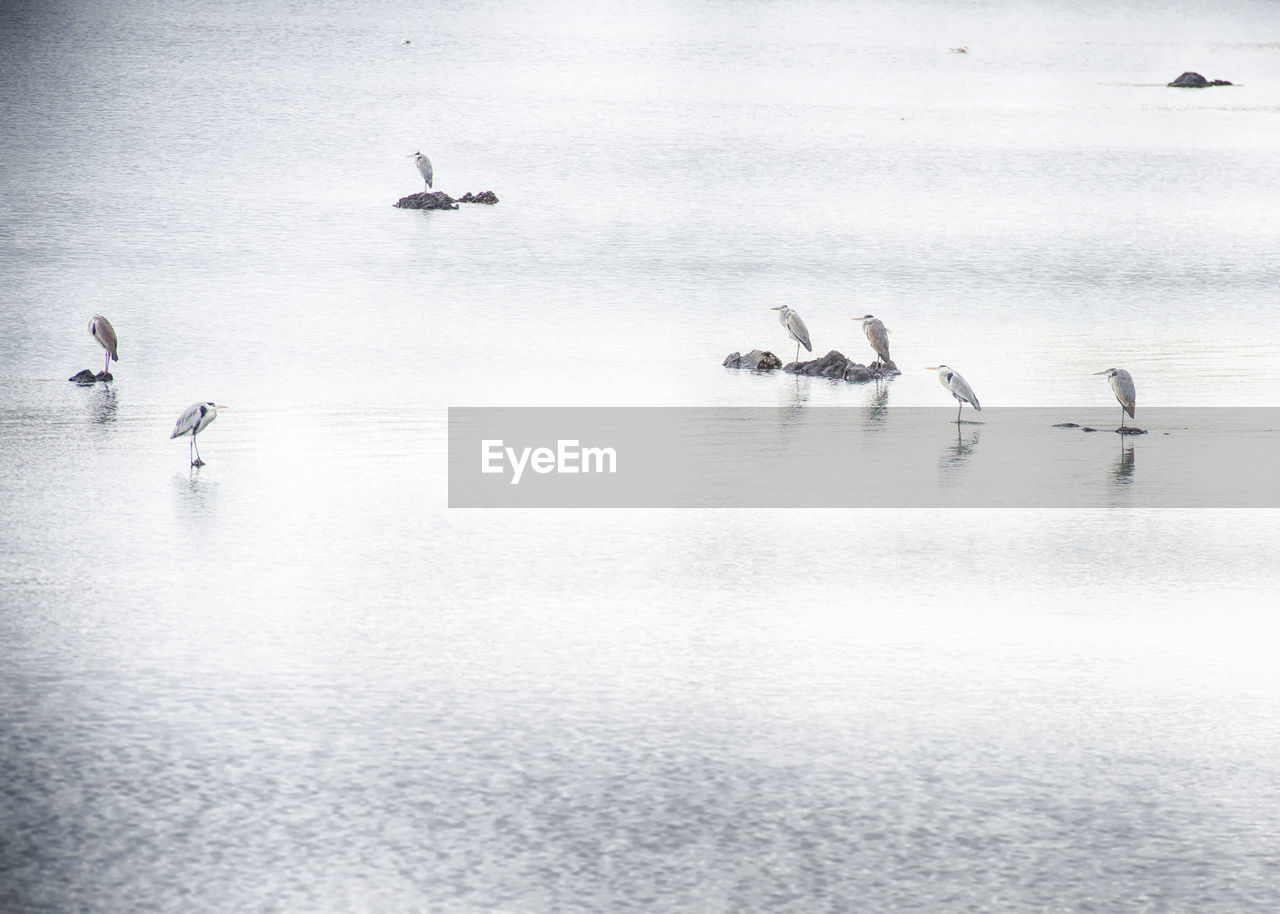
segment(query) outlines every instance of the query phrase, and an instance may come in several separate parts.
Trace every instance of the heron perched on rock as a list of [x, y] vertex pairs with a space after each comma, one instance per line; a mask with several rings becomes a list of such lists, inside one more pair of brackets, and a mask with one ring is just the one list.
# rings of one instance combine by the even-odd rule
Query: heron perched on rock
[[854, 320], [861, 320], [863, 331], [874, 350], [883, 364], [891, 361], [888, 342], [888, 332], [882, 321], [867, 313], [861, 318], [854, 318]]
[[117, 348], [117, 335], [111, 323], [104, 317], [100, 315], [94, 315], [89, 323], [88, 328], [91, 335], [106, 351], [103, 374], [107, 373], [111, 361], [118, 361]]
[[1136, 389], [1130, 373], [1123, 369], [1112, 368], [1099, 372], [1094, 375], [1106, 375], [1116, 398], [1122, 407], [1121, 428], [1124, 428], [1124, 416], [1126, 412], [1132, 419], [1135, 415], [1136, 403]]
[[787, 306], [778, 306], [770, 309], [779, 312], [779, 322], [786, 328], [790, 338], [797, 342], [796, 357], [795, 361], [799, 362], [799, 349], [802, 344], [807, 351], [813, 352], [808, 331], [804, 322], [798, 314]]
[[194, 453], [194, 457], [191, 461], [191, 466], [196, 467], [205, 465], [199, 456], [196, 436], [217, 418], [217, 410], [227, 408], [225, 405], [217, 405], [210, 401], [196, 403], [186, 409], [179, 418], [171, 435], [171, 439], [178, 437], [191, 435], [191, 448]]
[[960, 374], [944, 364], [936, 366], [930, 366], [926, 369], [939, 371], [939, 380], [958, 401], [957, 416], [956, 422], [960, 423], [960, 415], [964, 403], [969, 403], [975, 411], [981, 411], [981, 407], [976, 395], [970, 386]]
[[433, 185], [433, 171], [432, 164], [428, 157], [419, 151], [405, 157], [415, 158], [415, 163], [419, 172], [430, 190]]

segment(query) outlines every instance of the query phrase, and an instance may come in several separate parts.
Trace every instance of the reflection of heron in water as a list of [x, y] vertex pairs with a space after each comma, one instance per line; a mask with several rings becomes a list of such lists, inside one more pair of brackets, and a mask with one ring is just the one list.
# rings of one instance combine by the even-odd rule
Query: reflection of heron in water
[[1135, 469], [1135, 451], [1131, 439], [1126, 436], [1119, 436], [1121, 450], [1120, 455], [1112, 472], [1115, 482], [1119, 484], [1127, 485], [1132, 483]]
[[101, 386], [96, 392], [91, 402], [92, 410], [91, 419], [96, 424], [107, 424], [115, 421], [117, 408], [117, 393], [111, 386]]
[[877, 383], [868, 404], [865, 422], [865, 426], [872, 427], [883, 425], [888, 418], [889, 412], [887, 408], [889, 393], [889, 386]]
[[957, 424], [957, 437], [954, 445], [950, 445], [943, 453], [942, 462], [945, 468], [957, 467], [963, 464], [974, 450], [979, 440], [979, 432], [977, 428], [971, 429], [967, 437], [959, 424]]

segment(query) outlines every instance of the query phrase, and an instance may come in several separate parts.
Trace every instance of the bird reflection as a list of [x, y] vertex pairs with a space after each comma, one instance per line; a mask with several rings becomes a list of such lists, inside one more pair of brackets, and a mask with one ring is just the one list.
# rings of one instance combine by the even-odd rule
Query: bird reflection
[[213, 507], [217, 492], [217, 482], [202, 481], [198, 467], [191, 467], [188, 475], [175, 474], [172, 478], [175, 502], [181, 513], [202, 518], [208, 517], [209, 510]]
[[889, 384], [877, 380], [874, 391], [869, 399], [864, 419], [864, 427], [868, 429], [883, 427], [888, 417]]
[[779, 398], [783, 407], [798, 409], [808, 401], [811, 391], [807, 378], [795, 373], [793, 377], [794, 385], [784, 384], [780, 389]]
[[106, 424], [115, 422], [118, 403], [116, 390], [112, 387], [107, 385], [101, 385], [94, 390], [89, 399], [90, 419], [96, 424]]
[[966, 461], [978, 444], [980, 434], [978, 429], [972, 427], [967, 430], [962, 427], [965, 423], [957, 423], [955, 443], [944, 449], [941, 459], [942, 468], [947, 469], [959, 467]]
[[1135, 466], [1135, 450], [1131, 441], [1122, 435], [1120, 439], [1120, 453], [1112, 472], [1115, 485], [1130, 485], [1133, 481]]

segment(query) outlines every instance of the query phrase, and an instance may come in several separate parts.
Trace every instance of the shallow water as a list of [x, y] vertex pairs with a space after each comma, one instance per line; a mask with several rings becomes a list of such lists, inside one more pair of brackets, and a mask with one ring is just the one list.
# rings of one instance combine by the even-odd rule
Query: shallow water
[[[427, 12], [388, 4], [273, 11], [135, 2], [103, 8], [10, 5], [0, 15], [0, 261], [7, 287], [0, 305], [0, 770], [0, 907], [17, 910], [1128, 910], [1267, 911], [1275, 909], [1277, 648], [1275, 511], [1078, 510], [463, 511], [447, 509], [447, 406], [874, 406], [881, 389], [720, 369], [731, 350], [793, 351], [769, 306], [785, 302], [804, 314], [817, 349], [871, 358], [854, 316], [882, 316], [903, 375], [887, 386], [887, 409], [949, 404], [927, 364], [959, 367], [989, 407], [1062, 407], [1070, 418], [1116, 410], [1100, 369], [1127, 367], [1146, 407], [1278, 406], [1280, 19], [1273, 4], [1015, 10], [998, 4], [917, 4], [874, 13], [823, 3], [582, 6], [457, 3]], [[434, 214], [390, 207], [420, 186], [407, 152], [422, 148], [447, 193], [494, 189], [501, 203]], [[64, 379], [103, 358], [84, 328], [94, 311], [109, 315], [121, 337], [113, 384], [80, 389]], [[206, 397], [231, 406], [199, 440], [206, 467], [188, 471], [186, 442], [167, 437], [182, 408]], [[1083, 456], [1090, 485], [1115, 482], [1114, 440]], [[1186, 68], [1240, 84], [1201, 92], [1162, 87]], [[1137, 440], [1132, 472], [1157, 469], [1164, 444]]]

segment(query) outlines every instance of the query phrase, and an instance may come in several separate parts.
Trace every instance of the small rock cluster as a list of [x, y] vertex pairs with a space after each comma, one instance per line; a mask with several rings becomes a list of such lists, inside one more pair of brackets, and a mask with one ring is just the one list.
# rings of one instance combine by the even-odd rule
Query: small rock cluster
[[[1097, 432], [1099, 429], [1087, 426], [1082, 426], [1073, 422], [1065, 422], [1053, 425], [1052, 428], [1076, 428], [1086, 433]], [[1122, 427], [1112, 430], [1121, 435], [1143, 435], [1148, 434], [1147, 430], [1135, 427], [1122, 426]]]
[[840, 352], [833, 350], [821, 357], [813, 360], [783, 364], [778, 356], [769, 351], [753, 350], [744, 356], [737, 352], [731, 353], [722, 363], [725, 367], [761, 371], [767, 371], [779, 368], [790, 373], [813, 377], [822, 377], [854, 383], [863, 383], [896, 375], [901, 373], [892, 361], [873, 363], [869, 366], [851, 361]]
[[499, 200], [494, 192], [487, 190], [475, 195], [468, 191], [462, 198], [455, 199], [443, 192], [419, 192], [399, 199], [393, 206], [399, 208], [429, 210], [457, 209], [459, 203], [475, 203], [489, 205], [495, 205]]

